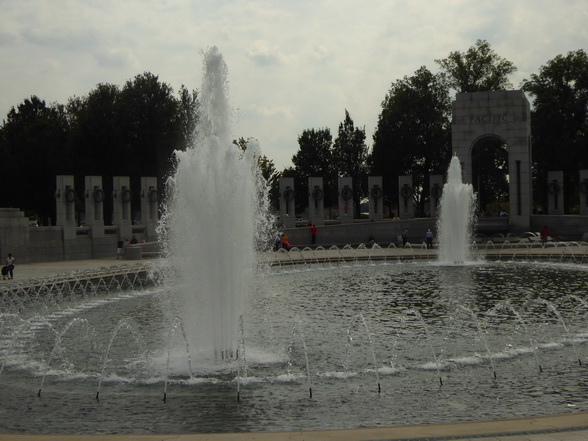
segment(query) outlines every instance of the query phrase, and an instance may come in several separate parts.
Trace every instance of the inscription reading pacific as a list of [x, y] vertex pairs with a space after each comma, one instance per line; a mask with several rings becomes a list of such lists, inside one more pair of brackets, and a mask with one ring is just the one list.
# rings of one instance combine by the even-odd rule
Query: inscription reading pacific
[[504, 113], [500, 114], [496, 114], [474, 115], [469, 115], [469, 123], [497, 123], [513, 121], [513, 117], [508, 113]]

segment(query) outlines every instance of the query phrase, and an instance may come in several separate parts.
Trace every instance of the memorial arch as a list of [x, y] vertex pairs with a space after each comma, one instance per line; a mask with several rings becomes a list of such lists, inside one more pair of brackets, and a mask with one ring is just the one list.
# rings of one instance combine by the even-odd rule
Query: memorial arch
[[452, 133], [452, 146], [453, 154], [458, 156], [462, 164], [463, 180], [473, 185], [482, 205], [491, 203], [490, 198], [497, 197], [499, 202], [508, 203], [508, 212], [511, 230], [516, 231], [529, 231], [532, 211], [531, 130], [530, 105], [523, 92], [518, 90], [507, 91], [464, 93], [458, 93], [453, 104]]

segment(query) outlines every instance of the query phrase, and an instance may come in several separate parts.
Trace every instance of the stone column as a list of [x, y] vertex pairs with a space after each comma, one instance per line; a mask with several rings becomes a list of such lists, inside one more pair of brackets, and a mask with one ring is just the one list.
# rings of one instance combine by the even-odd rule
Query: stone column
[[430, 198], [430, 217], [437, 217], [439, 209], [439, 204], [442, 196], [443, 186], [443, 175], [431, 175], [430, 178], [429, 188]]
[[113, 225], [117, 225], [119, 238], [126, 238], [131, 239], [132, 235], [132, 225], [131, 204], [133, 196], [130, 186], [130, 177], [116, 176], [113, 179], [113, 190], [112, 194], [113, 202]]
[[104, 225], [103, 210], [104, 192], [102, 186], [102, 176], [85, 176], [85, 217], [86, 215], [85, 224], [86, 226], [90, 227], [91, 236], [93, 239], [104, 237]]
[[368, 207], [369, 213], [369, 218], [375, 221], [379, 221], [383, 220], [383, 193], [382, 176], [368, 176], [369, 202]]
[[309, 221], [316, 226], [324, 226], [324, 196], [323, 177], [308, 177], [309, 195], [309, 204], [308, 209], [309, 217]]
[[289, 228], [294, 228], [296, 223], [295, 208], [295, 201], [294, 178], [290, 177], [282, 177], [279, 182], [279, 187], [280, 197], [279, 201], [280, 213], [280, 220], [284, 227]]
[[579, 171], [579, 176], [580, 198], [580, 214], [585, 216], [588, 215], [588, 169], [584, 169]]
[[563, 179], [563, 171], [548, 171], [548, 215], [564, 215], [564, 202]]
[[154, 241], [158, 240], [158, 237], [156, 229], [159, 223], [159, 196], [157, 188], [157, 177], [141, 177], [141, 191], [140, 195], [141, 209], [141, 221], [145, 228], [145, 239], [148, 241]]
[[402, 219], [410, 219], [414, 217], [413, 196], [413, 190], [412, 175], [404, 175], [399, 177], [399, 217]]
[[[9, 252], [17, 259], [17, 264], [27, 262], [28, 253], [30, 253], [29, 247], [30, 241], [30, 230], [27, 217], [24, 212], [17, 208], [0, 208], [0, 257], [4, 263]], [[75, 226], [74, 228], [74, 236], [75, 234]]]
[[76, 239], [75, 203], [77, 198], [77, 194], [74, 188], [74, 177], [69, 175], [56, 175], [56, 182], [55, 198], [56, 202], [56, 225], [62, 227], [63, 235], [64, 240]]
[[338, 184], [339, 196], [338, 200], [339, 214], [339, 219], [341, 223], [352, 223], [354, 217], [353, 182], [353, 178], [349, 177], [338, 177]]

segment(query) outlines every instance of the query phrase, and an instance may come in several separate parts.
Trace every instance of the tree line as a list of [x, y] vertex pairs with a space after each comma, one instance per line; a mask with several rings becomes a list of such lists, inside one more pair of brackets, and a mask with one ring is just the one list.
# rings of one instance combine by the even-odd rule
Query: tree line
[[[54, 189], [56, 175], [75, 175], [77, 188], [83, 187], [82, 177], [89, 175], [104, 176], [104, 190], [108, 194], [112, 176], [130, 176], [136, 205], [140, 176], [156, 176], [161, 186], [173, 168], [173, 152], [192, 145], [199, 117], [199, 92], [182, 86], [178, 92], [151, 73], [145, 72], [128, 81], [121, 87], [111, 84], [99, 84], [85, 96], [70, 98], [66, 104], [47, 103], [37, 96], [31, 96], [10, 110], [0, 126], [0, 173], [8, 189], [0, 193], [0, 207], [20, 207], [46, 225], [55, 219]], [[382, 102], [371, 149], [366, 144], [365, 127], [357, 127], [347, 109], [334, 139], [329, 128], [305, 129], [298, 137], [298, 150], [292, 158], [293, 167], [278, 172], [271, 158], [263, 156], [258, 160], [263, 174], [270, 183], [272, 201], [277, 209], [279, 196], [278, 181], [282, 175], [296, 178], [297, 211], [301, 213], [308, 201], [308, 176], [323, 176], [325, 183], [325, 204], [329, 207], [337, 203], [337, 176], [352, 176], [354, 183], [354, 206], [358, 216], [361, 201], [367, 194], [367, 175], [383, 176], [384, 202], [392, 213], [398, 192], [397, 176], [413, 175], [414, 187], [413, 197], [418, 215], [426, 215], [429, 175], [445, 173], [451, 156], [451, 95], [456, 92], [498, 91], [513, 88], [507, 77], [517, 71], [513, 63], [499, 56], [486, 40], [479, 40], [465, 52], [453, 51], [444, 59], [435, 60], [440, 72], [434, 73], [425, 66], [392, 83]], [[565, 208], [569, 213], [579, 202], [577, 170], [588, 167], [588, 58], [582, 49], [551, 59], [519, 87], [532, 97], [533, 171], [535, 204], [547, 206], [547, 170], [564, 170]], [[490, 145], [483, 164], [491, 164], [483, 171], [490, 193], [502, 194], [508, 186], [502, 145]], [[246, 140], [239, 138], [233, 142], [239, 148], [244, 148]], [[108, 222], [109, 207], [105, 205], [105, 221]]]
[[[383, 176], [384, 202], [392, 216], [397, 199], [399, 175], [413, 175], [413, 199], [417, 216], [427, 216], [430, 175], [445, 173], [451, 158], [451, 103], [453, 94], [507, 90], [513, 88], [508, 77], [518, 69], [513, 63], [498, 55], [486, 40], [479, 40], [465, 52], [453, 51], [446, 58], [435, 60], [440, 72], [434, 73], [424, 65], [412, 74], [393, 82], [382, 103], [370, 151], [365, 143], [365, 129], [356, 128], [347, 109], [334, 143], [329, 128], [304, 130], [298, 139], [299, 150], [292, 158], [294, 167], [283, 172], [285, 176], [293, 176], [299, 180], [297, 191], [297, 211], [303, 209], [308, 197], [307, 178], [311, 176], [325, 176], [325, 204], [337, 202], [336, 176], [353, 176], [357, 208], [359, 199], [367, 196], [367, 175]], [[547, 171], [564, 170], [565, 210], [569, 213], [579, 209], [581, 196], [578, 190], [578, 170], [588, 168], [588, 58], [585, 50], [576, 50], [550, 60], [521, 84], [520, 88], [532, 98], [532, 156], [534, 205], [547, 207]], [[507, 147], [493, 141], [485, 145], [478, 161], [478, 174], [484, 183], [483, 202], [499, 201], [508, 196], [508, 176]]]
[[[147, 72], [130, 79], [121, 87], [111, 84], [99, 84], [85, 96], [70, 98], [66, 104], [48, 103], [36, 96], [32, 96], [9, 111], [0, 128], [0, 173], [8, 189], [0, 194], [0, 207], [21, 207], [28, 216], [35, 216], [44, 226], [55, 222], [55, 175], [74, 175], [76, 188], [83, 188], [85, 176], [95, 175], [105, 177], [103, 184], [106, 194], [110, 194], [113, 176], [130, 176], [135, 205], [138, 201], [141, 176], [157, 176], [160, 186], [173, 167], [173, 152], [177, 149], [184, 149], [192, 140], [198, 118], [198, 93], [182, 86], [176, 95], [170, 86], [151, 73]], [[108, 197], [105, 201], [105, 220], [108, 224], [110, 210]]]

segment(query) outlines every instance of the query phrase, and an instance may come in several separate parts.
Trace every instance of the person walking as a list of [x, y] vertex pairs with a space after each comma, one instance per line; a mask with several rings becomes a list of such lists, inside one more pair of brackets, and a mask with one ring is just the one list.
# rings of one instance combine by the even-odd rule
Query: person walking
[[15, 259], [10, 252], [6, 260], [7, 274], [11, 280], [12, 278], [13, 280], [13, 273], [15, 265]]
[[311, 242], [313, 245], [317, 243], [316, 242], [317, 228], [315, 224], [312, 224], [310, 228], [311, 236]]

